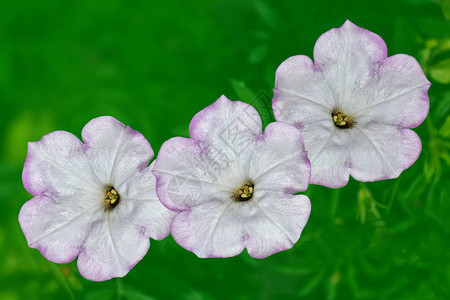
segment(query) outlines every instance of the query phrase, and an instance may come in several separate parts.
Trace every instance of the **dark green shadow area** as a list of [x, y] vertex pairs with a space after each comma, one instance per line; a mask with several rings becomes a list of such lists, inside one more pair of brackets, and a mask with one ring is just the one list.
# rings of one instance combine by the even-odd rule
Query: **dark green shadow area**
[[[450, 4], [448, 0], [296, 1], [173, 1], [55, 1], [0, 1], [0, 106], [2, 124], [0, 154], [0, 299], [299, 299], [450, 299], [450, 154]], [[21, 174], [26, 154], [27, 142], [39, 140], [44, 134], [57, 130], [65, 130], [80, 136], [81, 129], [92, 117], [111, 115], [144, 134], [157, 152], [164, 141], [174, 136], [187, 136], [189, 121], [200, 110], [214, 101], [222, 94], [254, 104], [263, 116], [265, 125], [271, 121], [270, 107], [263, 102], [271, 98], [276, 67], [287, 57], [298, 54], [311, 56], [316, 39], [328, 29], [341, 26], [346, 19], [379, 34], [387, 42], [389, 54], [406, 53], [418, 59], [432, 84], [429, 92], [431, 107], [427, 120], [415, 130], [422, 139], [423, 149], [418, 161], [397, 179], [361, 184], [353, 180], [344, 188], [337, 190], [311, 185], [307, 192], [312, 201], [312, 213], [300, 240], [293, 248], [262, 260], [253, 259], [245, 252], [230, 259], [200, 259], [177, 245], [171, 237], [161, 241], [152, 241], [149, 253], [126, 277], [99, 283], [89, 282], [79, 275], [75, 262], [63, 266], [49, 262], [35, 249], [29, 249], [17, 221], [20, 208], [31, 197], [23, 188]]]

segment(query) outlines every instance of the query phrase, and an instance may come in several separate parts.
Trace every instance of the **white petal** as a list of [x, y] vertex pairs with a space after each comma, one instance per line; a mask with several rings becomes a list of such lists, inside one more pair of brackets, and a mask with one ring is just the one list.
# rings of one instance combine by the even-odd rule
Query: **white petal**
[[244, 227], [247, 233], [247, 237], [245, 243], [249, 255], [256, 258], [264, 258], [274, 253], [291, 248], [298, 240], [303, 229], [306, 224], [310, 214], [311, 205], [308, 197], [301, 195], [296, 196], [272, 192], [261, 191], [254, 194], [255, 200], [250, 200], [249, 204], [255, 207], [255, 213], [248, 215], [243, 219]]
[[[399, 54], [388, 58], [373, 71], [373, 76], [368, 84], [366, 93], [369, 97], [361, 97], [360, 110], [354, 115], [357, 122], [361, 124], [365, 124], [369, 122], [375, 122], [387, 124], [398, 125], [409, 128], [416, 127], [422, 123], [428, 113], [429, 105], [429, 101], [427, 93], [430, 84], [417, 61], [412, 57], [407, 55]], [[363, 102], [364, 98], [368, 101]]]
[[352, 98], [353, 91], [361, 89], [370, 78], [372, 69], [381, 61], [385, 59], [387, 55], [387, 50], [386, 45], [381, 37], [374, 33], [359, 27], [347, 20], [341, 27], [332, 29], [320, 36], [315, 45], [314, 50], [314, 59], [315, 63], [323, 72], [331, 89], [334, 93], [337, 106], [346, 109], [345, 107]]
[[253, 200], [246, 202], [231, 202], [227, 204], [220, 201], [210, 201], [194, 208], [189, 211], [184, 211], [176, 216], [172, 224], [172, 234], [175, 240], [184, 248], [195, 253], [198, 257], [229, 257], [239, 254], [246, 246], [250, 255], [257, 258], [262, 258], [277, 252], [291, 248], [299, 238], [301, 232], [307, 221], [310, 211], [310, 202], [306, 196], [296, 196], [264, 191], [255, 192], [255, 198], [261, 199], [258, 204]]
[[291, 194], [304, 191], [306, 190], [309, 183], [310, 175], [310, 163], [307, 157], [300, 131], [287, 123], [275, 122], [268, 125], [265, 129], [264, 134], [258, 141], [255, 149], [251, 149], [252, 153], [251, 159], [248, 165], [249, 172], [249, 177], [253, 179], [255, 183], [255, 189], [284, 191]]
[[276, 77], [273, 102], [274, 115], [277, 121], [283, 121], [294, 125], [299, 128], [303, 128], [306, 124], [310, 124], [322, 120], [331, 118], [330, 114], [335, 105], [334, 96], [327, 83], [322, 71], [314, 66], [310, 58], [302, 55], [287, 58], [278, 68], [276, 72]]
[[359, 126], [349, 129], [335, 129], [326, 142], [326, 144], [313, 156], [311, 156], [311, 183], [324, 185], [330, 187], [336, 188], [346, 185], [351, 174], [357, 181], [373, 181], [398, 177], [401, 172], [413, 164], [419, 156], [421, 149], [421, 143], [419, 137], [411, 130], [393, 126], [373, 123], [363, 128]]
[[[86, 196], [80, 195], [73, 195], [71, 196], [63, 196], [56, 200], [46, 196], [37, 196], [24, 204], [19, 214], [19, 222], [27, 240], [29, 247], [38, 249], [48, 260], [58, 263], [66, 263], [72, 261], [79, 254], [92, 223], [91, 218], [94, 212], [98, 210], [102, 210], [102, 205], [98, 204], [90, 207], [85, 204], [91, 201], [79, 201]], [[90, 196], [95, 197], [95, 195]]]
[[330, 187], [340, 187], [345, 185], [348, 181], [349, 172], [346, 170], [345, 165], [347, 158], [347, 147], [345, 143], [341, 143], [339, 136], [346, 130], [338, 130], [331, 120], [324, 120], [312, 124], [308, 123], [302, 128], [302, 133], [308, 156], [311, 163], [311, 174], [310, 183], [324, 185]]
[[349, 148], [351, 164], [350, 174], [357, 180], [362, 181], [371, 181], [394, 178], [398, 177], [402, 171], [411, 166], [417, 159], [421, 151], [421, 142], [416, 133], [411, 130], [398, 127], [380, 124], [369, 124], [367, 127], [359, 129], [359, 125], [353, 132], [353, 141]]
[[153, 156], [153, 151], [149, 143], [141, 134], [111, 117], [100, 117], [90, 121], [82, 130], [82, 137], [87, 147], [86, 154], [89, 158], [92, 168], [104, 184], [111, 184], [114, 186], [119, 186], [137, 171], [147, 167], [150, 160]]
[[75, 193], [89, 192], [100, 188], [101, 183], [90, 168], [88, 161], [84, 154], [84, 150], [83, 145], [79, 139], [70, 133], [62, 131], [57, 131], [46, 135], [39, 142], [32, 142], [28, 144], [28, 152], [22, 176], [24, 185], [28, 192], [34, 195], [39, 195], [43, 193], [63, 195], [72, 195]]
[[349, 148], [353, 140], [349, 134], [351, 129], [346, 129], [342, 130], [335, 127], [330, 128], [322, 124], [317, 124], [305, 133], [305, 144], [309, 146], [308, 156], [311, 162], [311, 183], [322, 185], [333, 188], [342, 187], [348, 183], [350, 170]]
[[128, 208], [120, 209], [121, 203], [119, 203], [114, 210], [109, 212], [105, 211], [100, 211], [96, 217], [89, 234], [86, 239], [82, 252], [80, 254], [77, 262], [78, 268], [83, 277], [90, 280], [97, 281], [107, 280], [114, 277], [123, 277], [142, 259], [149, 249], [150, 243], [144, 227], [138, 226], [134, 223], [132, 219], [126, 218], [131, 216]]
[[191, 122], [189, 127], [190, 137], [195, 140], [212, 143], [219, 149], [223, 148], [227, 153], [231, 152], [238, 156], [244, 150], [261, 134], [262, 130], [261, 118], [255, 109], [251, 106], [245, 103], [238, 101], [231, 101], [222, 95], [218, 100], [195, 115]]
[[123, 219], [135, 224], [137, 229], [140, 227], [147, 236], [157, 240], [167, 237], [170, 232], [170, 225], [175, 214], [162, 205], [156, 194], [156, 181], [155, 176], [151, 173], [154, 163], [142, 171], [137, 173], [132, 177], [123, 185], [117, 188], [121, 198], [119, 204], [115, 209], [118, 209], [123, 216]]
[[177, 137], [166, 141], [162, 146], [158, 155], [153, 171], [157, 179], [157, 191], [160, 201], [168, 208], [174, 210], [182, 210], [206, 201], [220, 193], [236, 188], [228, 183], [227, 177], [232, 178], [233, 176], [232, 166], [228, 165], [230, 161], [227, 155], [221, 157], [215, 156], [213, 160], [209, 158], [207, 152], [199, 143], [191, 139]]
[[195, 253], [199, 257], [203, 258], [208, 257], [227, 257], [234, 256], [242, 252], [244, 245], [245, 233], [242, 226], [242, 214], [241, 210], [248, 206], [246, 203], [238, 203], [231, 201], [225, 202], [215, 199], [209, 199], [211, 200], [195, 207], [190, 210], [179, 213], [173, 220], [171, 232], [176, 242], [184, 248]]

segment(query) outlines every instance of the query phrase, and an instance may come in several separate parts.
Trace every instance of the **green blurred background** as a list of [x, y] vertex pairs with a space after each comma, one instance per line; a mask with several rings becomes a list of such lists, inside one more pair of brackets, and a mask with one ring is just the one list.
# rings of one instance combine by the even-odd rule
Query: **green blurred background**
[[[0, 299], [274, 299], [308, 298], [317, 299], [450, 299], [450, 116], [450, 1], [407, 0], [339, 1], [334, 0], [296, 1], [259, 0], [253, 1], [118, 1], [2, 1], [0, 5], [0, 99], [1, 103], [0, 220]], [[265, 123], [270, 122], [264, 95], [271, 97], [276, 67], [287, 57], [298, 54], [312, 55], [315, 40], [328, 29], [341, 26], [346, 19], [377, 33], [386, 41], [390, 54], [405, 53], [418, 58], [432, 84], [429, 92], [431, 107], [428, 118], [416, 130], [423, 142], [423, 150], [417, 162], [397, 179], [363, 184], [351, 180], [346, 187], [336, 190], [311, 185], [307, 193], [313, 202], [311, 216], [299, 242], [291, 249], [262, 260], [252, 259], [245, 253], [230, 259], [200, 259], [177, 245], [171, 237], [161, 241], [153, 241], [149, 253], [126, 277], [99, 283], [89, 282], [79, 275], [75, 263], [60, 265], [49, 262], [35, 249], [29, 249], [17, 221], [19, 209], [31, 197], [23, 188], [21, 176], [28, 141], [35, 141], [51, 131], [66, 130], [80, 136], [81, 129], [91, 118], [110, 114], [144, 134], [157, 152], [164, 141], [174, 136], [188, 136], [188, 123], [195, 113], [213, 102], [222, 94], [254, 104], [264, 116]]]

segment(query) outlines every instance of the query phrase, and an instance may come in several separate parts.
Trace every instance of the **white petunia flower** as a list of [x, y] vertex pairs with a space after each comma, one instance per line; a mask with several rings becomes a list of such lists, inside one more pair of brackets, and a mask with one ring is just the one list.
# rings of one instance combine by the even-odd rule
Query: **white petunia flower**
[[78, 257], [78, 268], [81, 274], [89, 280], [100, 281], [123, 276], [146, 254], [150, 246], [149, 237], [159, 240], [164, 238], [169, 234], [170, 224], [174, 214], [161, 205], [155, 192], [155, 179], [148, 164], [153, 155], [153, 151], [149, 143], [141, 134], [111, 117], [99, 117], [89, 122], [82, 130], [83, 144], [76, 136], [64, 131], [57, 131], [44, 136], [40, 141], [29, 143], [28, 153], [23, 172], [23, 182], [26, 189], [35, 197], [23, 205], [19, 215], [19, 222], [30, 247], [38, 249], [48, 260], [58, 263], [67, 263]]
[[288, 58], [277, 68], [273, 104], [274, 114], [277, 121], [284, 121], [301, 129], [311, 165], [311, 183], [336, 188], [346, 185], [350, 175], [358, 181], [373, 181], [398, 177], [401, 172], [415, 162], [421, 152], [421, 142], [416, 133], [409, 129], [420, 125], [427, 115], [429, 107], [427, 92], [430, 84], [417, 61], [411, 56], [400, 54], [388, 57], [385, 42], [377, 35], [346, 21], [342, 27], [333, 29], [323, 34], [317, 41], [314, 48], [314, 64], [309, 57], [300, 55]]
[[190, 138], [175, 137], [165, 142], [160, 150], [153, 172], [157, 179], [157, 193], [162, 203], [171, 210], [178, 212], [171, 225], [172, 236], [183, 247], [201, 257], [228, 257], [238, 255], [245, 247], [252, 257], [263, 258], [277, 252], [291, 248], [298, 240], [310, 214], [310, 202], [307, 196], [291, 194], [305, 191], [309, 183], [310, 169], [300, 132], [289, 124], [277, 122], [267, 125], [263, 135], [261, 120], [255, 109], [249, 105], [238, 101], [233, 102], [222, 96], [218, 101], [199, 112], [192, 120], [189, 127]]

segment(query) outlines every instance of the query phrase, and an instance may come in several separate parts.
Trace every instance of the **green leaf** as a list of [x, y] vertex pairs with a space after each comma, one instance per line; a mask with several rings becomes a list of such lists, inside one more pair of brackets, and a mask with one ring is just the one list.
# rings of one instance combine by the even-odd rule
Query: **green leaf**
[[386, 208], [386, 207], [377, 202], [369, 191], [364, 183], [361, 183], [360, 188], [358, 195], [358, 206], [357, 219], [359, 218], [362, 224], [364, 224], [366, 220], [368, 213], [372, 217], [373, 223], [376, 227], [384, 226], [384, 222], [381, 219], [381, 215], [379, 212], [378, 207]]
[[341, 278], [341, 274], [337, 269], [332, 275], [327, 286], [327, 300], [332, 300], [336, 299], [337, 292], [337, 288]]
[[435, 117], [433, 120], [435, 119], [440, 120], [444, 118], [449, 115], [450, 111], [450, 91], [445, 93], [444, 94], [444, 95], [438, 98], [432, 98], [430, 99], [435, 106], [430, 112], [434, 113]]
[[272, 104], [271, 97], [264, 91], [257, 93], [254, 92], [242, 81], [231, 79], [231, 83], [240, 100], [245, 102], [253, 106], [258, 112], [261, 118], [264, 128], [268, 124], [275, 121], [272, 110]]
[[251, 103], [255, 98], [256, 94], [244, 83], [246, 82], [236, 80], [234, 79], [230, 79], [233, 88], [241, 101], [243, 101], [247, 103]]
[[450, 117], [449, 115], [446, 119], [445, 123], [444, 123], [439, 131], [439, 135], [446, 138], [450, 138]]
[[446, 84], [450, 83], [450, 58], [443, 60], [436, 64], [432, 66], [430, 66], [429, 70], [431, 77], [440, 83]]

